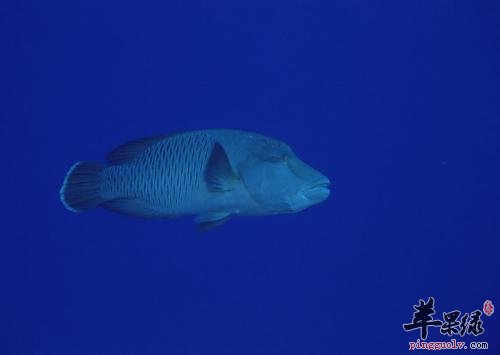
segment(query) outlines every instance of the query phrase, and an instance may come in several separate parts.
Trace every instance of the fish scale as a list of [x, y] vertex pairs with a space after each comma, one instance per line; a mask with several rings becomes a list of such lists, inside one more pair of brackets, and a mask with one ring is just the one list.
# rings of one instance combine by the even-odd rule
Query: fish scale
[[164, 210], [182, 208], [182, 204], [188, 202], [188, 195], [200, 187], [197, 181], [202, 176], [204, 164], [208, 156], [208, 144], [210, 140], [204, 135], [174, 136], [152, 146], [137, 157], [135, 161], [123, 166], [112, 167], [105, 172], [104, 195], [111, 198], [122, 195], [127, 195], [141, 198]]

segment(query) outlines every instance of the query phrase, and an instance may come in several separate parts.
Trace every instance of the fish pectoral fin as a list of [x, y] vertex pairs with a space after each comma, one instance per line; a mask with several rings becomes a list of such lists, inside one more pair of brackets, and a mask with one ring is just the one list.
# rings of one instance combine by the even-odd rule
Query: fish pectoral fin
[[220, 143], [215, 142], [206, 166], [204, 176], [207, 187], [211, 192], [225, 192], [230, 191], [234, 188], [234, 184], [238, 179], [232, 168], [226, 153], [224, 149]]
[[232, 213], [226, 212], [207, 212], [209, 213], [204, 213], [197, 216], [195, 220], [201, 230], [205, 231], [221, 225], [229, 219]]

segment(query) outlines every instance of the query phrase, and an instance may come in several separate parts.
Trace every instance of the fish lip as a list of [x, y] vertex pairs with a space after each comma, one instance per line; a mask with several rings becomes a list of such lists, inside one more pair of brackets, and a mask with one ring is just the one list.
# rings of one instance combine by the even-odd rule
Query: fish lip
[[330, 192], [329, 185], [327, 184], [319, 184], [312, 186], [303, 190], [303, 194], [307, 194], [311, 195], [314, 192], [325, 192], [329, 193]]
[[320, 202], [326, 199], [330, 194], [330, 188], [329, 190], [330, 181], [327, 179], [322, 179], [318, 181], [305, 188], [301, 191], [301, 195], [305, 198], [309, 200], [313, 200], [317, 202]]
[[327, 188], [328, 190], [330, 183], [328, 182], [322, 182], [324, 183], [319, 183], [311, 186], [307, 188], [309, 189], [322, 188]]
[[314, 183], [305, 189], [306, 191], [318, 188], [322, 188], [329, 189], [330, 181], [329, 179], [321, 179], [321, 180]]

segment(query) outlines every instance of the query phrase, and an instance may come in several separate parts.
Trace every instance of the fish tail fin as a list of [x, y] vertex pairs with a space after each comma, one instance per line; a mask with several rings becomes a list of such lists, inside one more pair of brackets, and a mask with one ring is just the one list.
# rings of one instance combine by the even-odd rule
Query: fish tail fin
[[105, 201], [105, 199], [101, 197], [101, 173], [105, 166], [89, 162], [77, 162], [71, 167], [67, 173], [60, 191], [60, 199], [64, 206], [70, 211], [77, 212], [96, 207]]

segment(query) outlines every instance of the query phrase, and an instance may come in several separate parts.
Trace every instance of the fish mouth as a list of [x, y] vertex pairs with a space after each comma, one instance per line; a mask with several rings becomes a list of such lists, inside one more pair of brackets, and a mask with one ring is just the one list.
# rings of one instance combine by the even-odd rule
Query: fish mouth
[[329, 196], [330, 192], [329, 186], [331, 182], [327, 179], [323, 179], [319, 181], [306, 188], [302, 191], [302, 195], [309, 200], [316, 201], [320, 202], [324, 200]]

